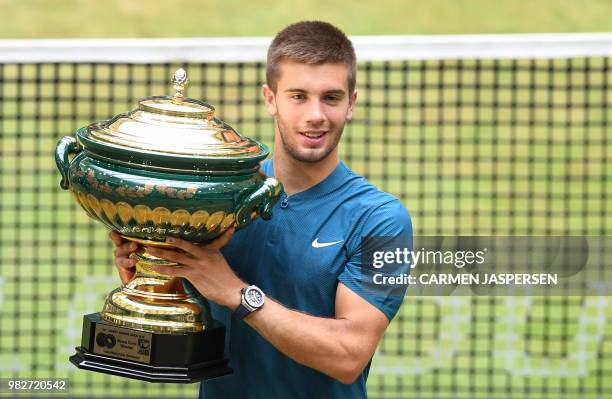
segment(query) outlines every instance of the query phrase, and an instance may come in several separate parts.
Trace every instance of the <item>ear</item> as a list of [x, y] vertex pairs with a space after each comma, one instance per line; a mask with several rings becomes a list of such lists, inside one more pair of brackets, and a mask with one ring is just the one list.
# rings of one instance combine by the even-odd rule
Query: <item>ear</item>
[[352, 120], [354, 108], [357, 97], [357, 90], [354, 90], [350, 97], [349, 102], [349, 106], [347, 112], [346, 121], [351, 121]]
[[276, 104], [275, 95], [274, 91], [266, 84], [265, 83], [262, 87], [262, 94], [264, 98], [265, 104], [267, 111], [270, 116], [276, 116], [277, 110]]

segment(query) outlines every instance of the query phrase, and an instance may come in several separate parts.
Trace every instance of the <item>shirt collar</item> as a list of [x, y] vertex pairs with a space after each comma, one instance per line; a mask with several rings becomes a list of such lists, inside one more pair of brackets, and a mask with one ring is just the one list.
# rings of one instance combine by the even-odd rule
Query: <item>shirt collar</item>
[[[291, 200], [305, 200], [311, 198], [320, 197], [333, 191], [339, 187], [345, 179], [347, 175], [351, 173], [350, 169], [346, 165], [343, 161], [339, 161], [334, 170], [325, 178], [322, 181], [307, 189], [287, 197]], [[262, 168], [264, 172], [269, 176], [274, 177], [273, 158], [265, 162]], [[287, 195], [283, 193], [283, 197]]]

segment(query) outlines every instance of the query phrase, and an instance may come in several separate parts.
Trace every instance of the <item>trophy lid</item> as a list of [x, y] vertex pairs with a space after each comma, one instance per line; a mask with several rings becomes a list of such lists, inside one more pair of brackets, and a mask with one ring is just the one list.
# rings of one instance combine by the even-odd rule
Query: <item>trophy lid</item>
[[94, 123], [77, 131], [77, 138], [91, 157], [110, 162], [124, 164], [133, 167], [141, 167], [163, 171], [187, 173], [205, 173], [241, 170], [255, 166], [268, 155], [269, 151], [266, 145], [240, 135], [229, 125], [214, 117], [215, 108], [209, 104], [195, 99], [185, 98], [184, 93], [189, 82], [185, 70], [180, 68], [174, 74], [171, 80], [176, 93], [172, 96], [154, 96], [141, 99], [138, 108], [127, 113], [123, 113], [103, 122]]

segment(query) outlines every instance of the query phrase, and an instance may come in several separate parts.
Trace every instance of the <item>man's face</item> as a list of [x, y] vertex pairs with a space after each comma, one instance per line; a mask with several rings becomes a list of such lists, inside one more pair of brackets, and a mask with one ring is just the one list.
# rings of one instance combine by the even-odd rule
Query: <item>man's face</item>
[[303, 162], [315, 163], [337, 153], [337, 147], [346, 121], [351, 119], [357, 92], [348, 93], [348, 69], [343, 63], [328, 63], [317, 65], [311, 65], [294, 62], [282, 62], [281, 71], [275, 94], [268, 86], [264, 86], [264, 94], [268, 113], [275, 118], [277, 128], [275, 141], [280, 139], [283, 145], [274, 148], [283, 151], [296, 160]]

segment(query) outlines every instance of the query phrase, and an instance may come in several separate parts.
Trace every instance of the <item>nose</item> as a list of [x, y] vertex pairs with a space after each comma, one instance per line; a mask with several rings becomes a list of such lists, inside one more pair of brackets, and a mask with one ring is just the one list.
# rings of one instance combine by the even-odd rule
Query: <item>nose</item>
[[318, 100], [313, 100], [309, 105], [307, 112], [306, 119], [307, 122], [312, 125], [319, 125], [325, 122], [325, 113], [323, 108], [323, 104]]

